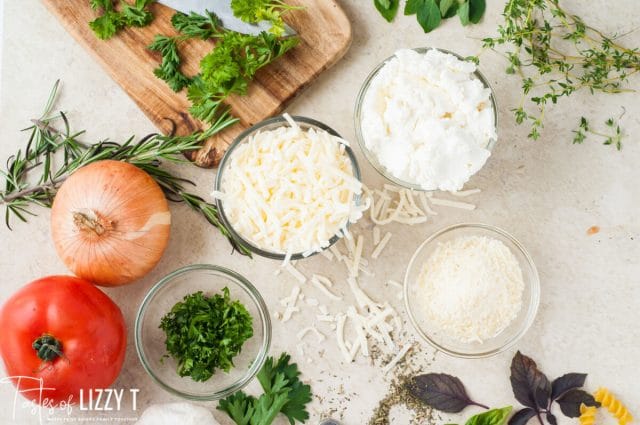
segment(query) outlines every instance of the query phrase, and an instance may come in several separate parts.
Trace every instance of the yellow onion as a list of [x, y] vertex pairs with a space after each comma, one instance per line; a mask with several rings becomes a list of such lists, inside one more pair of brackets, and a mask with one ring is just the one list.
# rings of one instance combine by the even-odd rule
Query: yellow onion
[[129, 283], [147, 274], [159, 261], [168, 243], [171, 218], [167, 201], [160, 187], [148, 174], [133, 165], [117, 161], [106, 160], [94, 163], [77, 170], [65, 181], [56, 194], [52, 208], [52, 236], [58, 254], [67, 267], [79, 277], [104, 286], [115, 286]]

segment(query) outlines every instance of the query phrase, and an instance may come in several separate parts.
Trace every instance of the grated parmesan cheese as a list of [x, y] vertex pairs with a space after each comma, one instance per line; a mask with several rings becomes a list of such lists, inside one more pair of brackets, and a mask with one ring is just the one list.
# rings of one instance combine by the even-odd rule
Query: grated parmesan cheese
[[489, 237], [471, 236], [440, 243], [425, 263], [419, 276], [418, 281], [425, 319], [444, 335], [464, 343], [481, 342], [494, 337], [504, 330], [517, 316], [521, 309], [524, 287], [522, 272], [517, 259], [508, 247], [501, 241]]

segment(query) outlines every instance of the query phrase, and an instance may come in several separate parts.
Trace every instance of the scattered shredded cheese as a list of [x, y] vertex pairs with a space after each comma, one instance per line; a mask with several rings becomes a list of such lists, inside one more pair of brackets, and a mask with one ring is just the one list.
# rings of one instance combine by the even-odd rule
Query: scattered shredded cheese
[[373, 252], [371, 256], [373, 259], [377, 259], [382, 252], [382, 251], [386, 246], [390, 239], [392, 235], [390, 232], [387, 232], [380, 242], [376, 247]]
[[299, 271], [290, 263], [286, 263], [283, 268], [288, 272], [301, 283], [306, 283], [307, 279], [303, 274]]
[[446, 200], [447, 199], [433, 198], [433, 197], [429, 200], [435, 205], [445, 206], [449, 207], [462, 209], [469, 210], [473, 210], [477, 207], [473, 204], [462, 202]]

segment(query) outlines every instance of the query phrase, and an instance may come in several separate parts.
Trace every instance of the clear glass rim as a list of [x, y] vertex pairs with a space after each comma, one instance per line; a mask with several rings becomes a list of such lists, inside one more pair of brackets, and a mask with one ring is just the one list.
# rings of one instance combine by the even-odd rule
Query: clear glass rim
[[[354, 125], [357, 142], [361, 150], [368, 161], [378, 173], [391, 182], [402, 187], [419, 191], [430, 191], [417, 184], [405, 181], [396, 177], [388, 171], [384, 166], [380, 164], [375, 155], [367, 148], [362, 131], [362, 106], [370, 85], [372, 81], [386, 64], [397, 55], [394, 53], [376, 66], [369, 74], [364, 81], [357, 95], [354, 113]], [[491, 93], [490, 98], [494, 113], [494, 124], [497, 132], [498, 126], [498, 113], [497, 102], [495, 96], [495, 92], [485, 76], [476, 67], [475, 75]], [[435, 50], [452, 55], [465, 62], [466, 58], [456, 53], [449, 50], [435, 47], [421, 47], [409, 49], [423, 54], [431, 50]], [[487, 146], [487, 150], [491, 151], [497, 142], [497, 137], [490, 140]]]
[[[245, 130], [234, 140], [227, 150], [218, 168], [215, 184], [215, 190], [222, 192], [222, 177], [228, 163], [235, 150], [244, 140], [265, 127], [275, 124], [288, 124], [288, 121], [281, 115], [264, 120]], [[247, 240], [234, 229], [225, 212], [222, 200], [216, 199], [215, 201], [221, 221], [228, 230], [232, 238], [240, 245], [246, 248], [250, 251], [260, 256], [281, 261], [285, 259], [286, 254], [268, 251], [257, 246]], [[311, 118], [296, 115], [291, 117], [295, 122], [318, 128], [325, 131], [334, 136], [342, 138], [335, 130], [323, 123]], [[361, 172], [354, 152], [351, 146], [344, 145], [346, 153], [351, 163], [354, 178], [361, 182]], [[296, 260], [307, 258], [319, 253], [315, 252], [305, 257], [302, 252], [292, 254], [291, 259]], [[323, 249], [327, 249], [341, 239], [338, 235], [334, 235], [329, 241], [329, 245]], [[355, 194], [354, 199], [357, 205], [360, 205], [362, 196]]]
[[[219, 266], [207, 264], [195, 264], [180, 268], [170, 273], [158, 281], [146, 294], [138, 310], [135, 321], [135, 330], [134, 334], [136, 351], [143, 367], [152, 379], [165, 390], [180, 397], [194, 401], [210, 401], [222, 399], [244, 388], [255, 376], [263, 366], [270, 348], [272, 336], [272, 326], [268, 309], [265, 302], [257, 288], [241, 275], [233, 270]], [[189, 272], [207, 270], [220, 273], [230, 278], [248, 294], [257, 308], [262, 325], [263, 337], [261, 343], [261, 349], [248, 370], [241, 378], [225, 389], [206, 395], [197, 395], [185, 393], [166, 383], [156, 375], [148, 363], [142, 340], [142, 323], [147, 310], [158, 291], [172, 282], [176, 278]]]
[[[437, 350], [454, 357], [472, 359], [491, 357], [512, 348], [530, 328], [534, 321], [539, 307], [540, 297], [540, 281], [538, 272], [531, 256], [524, 246], [514, 237], [504, 230], [495, 226], [481, 223], [461, 223], [446, 227], [434, 233], [421, 243], [412, 256], [405, 274], [403, 289], [404, 306], [410, 321], [417, 333], [428, 343]], [[527, 316], [519, 330], [504, 344], [497, 348], [477, 353], [469, 353], [452, 350], [440, 344], [434, 340], [422, 330], [409, 302], [409, 276], [414, 267], [418, 257], [424, 247], [433, 242], [443, 235], [455, 230], [470, 229], [480, 229], [495, 233], [505, 238], [515, 245], [526, 260], [528, 266], [532, 272], [532, 277], [529, 283], [531, 291], [531, 299], [528, 306]]]

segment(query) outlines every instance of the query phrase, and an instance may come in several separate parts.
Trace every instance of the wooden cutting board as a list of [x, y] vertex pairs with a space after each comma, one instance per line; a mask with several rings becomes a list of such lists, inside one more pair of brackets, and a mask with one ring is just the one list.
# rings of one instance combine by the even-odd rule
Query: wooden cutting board
[[[299, 32], [301, 40], [298, 46], [272, 64], [260, 70], [252, 83], [246, 96], [232, 96], [227, 100], [233, 112], [241, 121], [236, 125], [207, 141], [205, 145], [192, 159], [200, 166], [209, 167], [217, 165], [228, 146], [241, 131], [262, 120], [279, 113], [300, 91], [311, 84], [321, 72], [336, 63], [347, 51], [351, 42], [351, 28], [349, 20], [335, 0], [287, 0], [289, 4], [302, 6], [306, 9], [289, 12], [285, 19], [288, 24]], [[155, 20], [148, 27], [125, 29], [108, 41], [98, 40], [87, 24], [97, 16], [90, 8], [88, 0], [42, 0], [73, 36], [93, 54], [112, 77], [129, 95], [156, 126], [166, 135], [175, 127], [176, 134], [183, 135], [205, 127], [202, 123], [191, 117], [188, 112], [190, 104], [184, 92], [175, 93], [161, 80], [154, 76], [153, 71], [160, 61], [160, 55], [147, 49], [156, 34], [172, 35], [176, 33], [169, 22], [175, 11], [160, 4], [152, 4]], [[188, 76], [198, 73], [200, 59], [212, 49], [213, 42], [196, 40], [185, 43], [181, 46], [183, 70]]]

